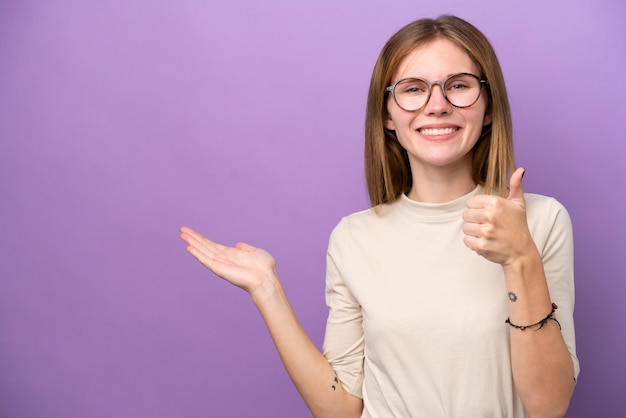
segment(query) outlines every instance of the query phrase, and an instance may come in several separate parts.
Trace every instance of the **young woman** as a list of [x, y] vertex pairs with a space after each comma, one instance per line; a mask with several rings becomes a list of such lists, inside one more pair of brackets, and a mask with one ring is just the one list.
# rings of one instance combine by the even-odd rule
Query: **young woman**
[[468, 22], [450, 15], [434, 19], [422, 19], [405, 26], [387, 42], [374, 68], [368, 99], [365, 150], [366, 175], [372, 208], [343, 218], [331, 234], [327, 260], [326, 298], [329, 310], [323, 354], [317, 350], [298, 323], [276, 274], [275, 261], [267, 251], [242, 243], [227, 248], [184, 226], [180, 231], [190, 253], [217, 275], [249, 292], [265, 321], [287, 371], [315, 417], [559, 417], [565, 415], [579, 369], [575, 353], [573, 318], [573, 256], [571, 223], [565, 208], [552, 198], [522, 193], [523, 167], [514, 171], [511, 119], [505, 86], [498, 60], [486, 37]]

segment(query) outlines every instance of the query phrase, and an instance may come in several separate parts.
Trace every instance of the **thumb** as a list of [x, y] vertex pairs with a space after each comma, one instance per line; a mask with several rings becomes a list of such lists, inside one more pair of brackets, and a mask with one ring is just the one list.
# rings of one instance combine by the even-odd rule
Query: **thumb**
[[511, 200], [524, 202], [523, 192], [522, 185], [522, 179], [525, 173], [525, 168], [521, 167], [514, 171], [510, 178], [509, 185], [509, 195], [507, 199]]
[[237, 249], [242, 250], [248, 252], [250, 252], [256, 249], [257, 248], [253, 246], [244, 242], [238, 242], [235, 246]]

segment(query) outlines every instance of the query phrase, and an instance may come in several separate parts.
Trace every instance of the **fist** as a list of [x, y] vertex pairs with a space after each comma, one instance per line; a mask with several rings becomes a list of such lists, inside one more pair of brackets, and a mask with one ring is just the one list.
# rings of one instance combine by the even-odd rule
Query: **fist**
[[529, 245], [534, 245], [528, 227], [526, 215], [526, 207], [522, 187], [522, 179], [525, 169], [519, 167], [511, 176], [509, 183], [509, 194], [507, 198], [490, 195], [479, 195], [470, 197], [467, 202], [467, 207], [463, 214], [463, 223], [464, 242], [466, 246], [478, 254], [495, 263], [505, 265], [513, 263], [516, 259], [526, 254], [530, 249]]

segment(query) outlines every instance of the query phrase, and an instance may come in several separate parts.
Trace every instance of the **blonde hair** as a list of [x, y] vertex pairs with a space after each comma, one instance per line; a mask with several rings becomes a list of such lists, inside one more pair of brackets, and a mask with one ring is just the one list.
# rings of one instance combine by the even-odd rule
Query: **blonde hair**
[[368, 192], [372, 206], [393, 202], [403, 194], [409, 192], [412, 186], [412, 176], [407, 153], [400, 144], [394, 131], [385, 128], [384, 122], [387, 117], [386, 105], [389, 94], [386, 90], [402, 60], [417, 47], [437, 39], [447, 39], [465, 51], [478, 66], [487, 82], [486, 90], [488, 102], [486, 113], [491, 114], [491, 124], [484, 127], [473, 151], [472, 175], [475, 182], [483, 186], [488, 194], [506, 195], [508, 175], [514, 168], [511, 113], [502, 71], [493, 48], [485, 36], [471, 24], [456, 16], [444, 15], [434, 19], [421, 19], [408, 24], [391, 37], [383, 48], [375, 65], [371, 79], [367, 104], [365, 134], [365, 167]]

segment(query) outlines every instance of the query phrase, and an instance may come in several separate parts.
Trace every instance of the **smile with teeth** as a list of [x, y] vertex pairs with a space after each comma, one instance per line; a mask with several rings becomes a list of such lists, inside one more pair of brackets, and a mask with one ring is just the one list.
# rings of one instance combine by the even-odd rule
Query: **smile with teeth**
[[449, 135], [457, 131], [459, 128], [454, 127], [456, 128], [448, 127], [450, 128], [442, 128], [438, 129], [430, 128], [419, 129], [418, 131], [422, 134], [428, 136]]

